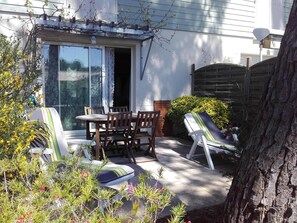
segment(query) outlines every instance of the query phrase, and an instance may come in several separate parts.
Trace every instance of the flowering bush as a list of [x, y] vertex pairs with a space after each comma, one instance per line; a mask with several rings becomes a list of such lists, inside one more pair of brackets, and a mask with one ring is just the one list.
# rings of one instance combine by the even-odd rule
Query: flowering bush
[[231, 115], [231, 110], [230, 110], [228, 105], [222, 101], [215, 98], [199, 98], [198, 101], [199, 101], [198, 105], [191, 111], [196, 113], [201, 112], [206, 112], [211, 116], [213, 121], [218, 127], [218, 128], [222, 129], [226, 128], [229, 123]]
[[[32, 107], [29, 98], [40, 86], [34, 82], [38, 75], [33, 69], [37, 63], [25, 52], [18, 51], [18, 42], [10, 42], [0, 35], [0, 204], [0, 222], [105, 222], [154, 222], [162, 210], [169, 205], [172, 195], [166, 188], [149, 184], [150, 175], [140, 176], [138, 185], [130, 184], [127, 191], [125, 185], [119, 190], [117, 196], [115, 191], [98, 185], [96, 177], [100, 169], [90, 169], [80, 166], [79, 158], [75, 156], [66, 158], [62, 163], [52, 163], [47, 165], [46, 171], [42, 171], [40, 164], [40, 155], [36, 154], [34, 156], [29, 154], [30, 143], [37, 138], [46, 139], [48, 135], [46, 130], [40, 122], [26, 121], [26, 112]], [[180, 222], [184, 212], [184, 205], [176, 206], [170, 222]], [[133, 203], [131, 210], [122, 215], [120, 211], [124, 203], [124, 199]], [[22, 63], [23, 72], [19, 67]], [[144, 208], [140, 208], [142, 202]]]

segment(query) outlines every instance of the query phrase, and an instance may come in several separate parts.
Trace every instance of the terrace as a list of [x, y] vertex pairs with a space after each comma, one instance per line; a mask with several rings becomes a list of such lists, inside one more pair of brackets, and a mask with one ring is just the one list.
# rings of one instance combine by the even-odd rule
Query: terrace
[[[136, 183], [136, 177], [145, 170], [153, 173], [157, 178], [157, 174], [160, 167], [164, 168], [163, 177], [158, 181], [164, 186], [168, 187], [170, 191], [174, 193], [175, 197], [172, 203], [174, 205], [180, 202], [186, 205], [186, 210], [189, 211], [216, 205], [223, 203], [225, 199], [232, 181], [232, 174], [236, 167], [236, 164], [219, 156], [214, 155], [213, 159], [216, 166], [216, 170], [209, 170], [206, 159], [202, 149], [196, 152], [202, 154], [193, 160], [186, 159], [186, 155], [190, 150], [192, 142], [171, 137], [156, 137], [156, 150], [158, 161], [152, 160], [148, 157], [137, 157], [137, 164], [131, 163], [124, 163], [134, 168], [136, 176], [132, 181], [132, 183]], [[121, 158], [116, 157], [114, 158], [110, 158], [112, 162], [121, 162]], [[162, 214], [162, 216], [166, 216], [170, 214], [168, 207]]]

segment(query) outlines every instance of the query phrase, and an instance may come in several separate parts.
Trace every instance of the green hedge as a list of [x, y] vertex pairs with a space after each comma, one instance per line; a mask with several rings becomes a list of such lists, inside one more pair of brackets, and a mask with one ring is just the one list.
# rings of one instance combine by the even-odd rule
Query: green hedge
[[191, 112], [207, 112], [212, 118], [215, 124], [221, 129], [225, 128], [228, 124], [231, 116], [231, 112], [227, 104], [215, 98], [202, 98], [195, 96], [183, 96], [173, 100], [167, 114], [167, 116], [173, 124], [174, 128], [174, 133], [178, 135], [182, 135], [186, 134], [186, 130], [184, 126], [183, 117], [184, 119], [184, 114]]

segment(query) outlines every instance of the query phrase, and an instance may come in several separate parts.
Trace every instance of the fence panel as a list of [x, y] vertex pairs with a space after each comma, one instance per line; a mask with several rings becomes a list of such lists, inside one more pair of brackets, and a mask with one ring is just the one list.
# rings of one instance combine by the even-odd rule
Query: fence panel
[[247, 101], [248, 111], [248, 117], [245, 118], [249, 120], [255, 119], [260, 109], [261, 104], [261, 100], [264, 89], [266, 89], [267, 84], [269, 79], [272, 74], [275, 62], [276, 62], [276, 57], [272, 58], [256, 64], [250, 67], [250, 72], [251, 74], [249, 86], [249, 93]]
[[260, 101], [268, 80], [272, 73], [276, 58], [273, 58], [254, 65], [249, 68], [243, 66], [232, 64], [222, 64], [224, 63], [209, 65], [192, 71], [192, 94], [201, 97], [215, 97], [227, 103], [233, 111], [234, 117], [234, 121], [240, 123], [244, 122], [253, 123], [254, 120], [260, 108]]
[[193, 81], [193, 95], [200, 97], [214, 97], [227, 103], [233, 111], [236, 121], [239, 121], [239, 118], [243, 115], [241, 115], [243, 104], [243, 91], [244, 75], [246, 71], [246, 67], [238, 65], [230, 64], [224, 64], [220, 63], [206, 66], [196, 70], [194, 72], [192, 75]]

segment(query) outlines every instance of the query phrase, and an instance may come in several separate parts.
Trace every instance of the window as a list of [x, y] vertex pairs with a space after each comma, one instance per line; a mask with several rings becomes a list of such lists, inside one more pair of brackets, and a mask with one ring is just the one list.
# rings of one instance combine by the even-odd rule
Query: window
[[84, 123], [75, 119], [76, 116], [84, 113], [84, 106], [92, 105], [93, 106], [102, 106], [102, 48], [96, 48], [72, 46], [44, 45], [44, 58], [45, 62], [44, 71], [44, 82], [45, 102], [45, 106], [50, 107], [55, 107], [60, 115], [64, 130], [79, 130], [84, 129]]

